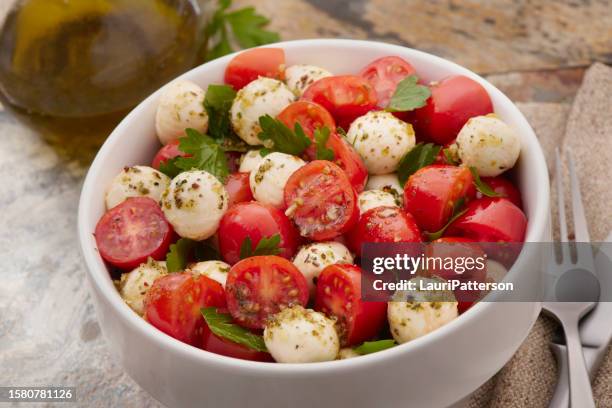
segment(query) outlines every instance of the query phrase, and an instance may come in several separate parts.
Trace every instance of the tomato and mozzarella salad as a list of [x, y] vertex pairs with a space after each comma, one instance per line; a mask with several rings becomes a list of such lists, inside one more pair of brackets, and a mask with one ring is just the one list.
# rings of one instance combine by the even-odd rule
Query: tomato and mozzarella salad
[[[519, 192], [506, 172], [516, 164], [521, 148], [519, 134], [494, 113], [491, 99], [481, 84], [465, 76], [452, 76], [430, 84], [422, 83], [410, 62], [396, 56], [381, 57], [353, 74], [331, 72], [308, 62], [287, 66], [283, 49], [259, 48], [240, 53], [227, 65], [224, 84], [208, 84], [206, 88], [181, 78], [161, 90], [154, 124], [161, 147], [150, 163], [125, 167], [106, 187], [106, 213], [100, 218], [94, 233], [100, 255], [114, 271], [119, 294], [131, 309], [159, 330], [183, 342], [225, 356], [264, 362], [303, 363], [349, 358], [377, 351], [420, 337], [449, 322], [474, 303], [458, 300], [453, 292], [444, 293], [443, 302], [421, 301], [398, 291], [389, 302], [369, 302], [362, 299], [361, 247], [368, 242], [444, 242], [465, 245], [480, 242], [523, 242], [527, 222]], [[423, 271], [417, 279], [448, 279], [448, 271]], [[486, 271], [475, 278], [487, 281]]]

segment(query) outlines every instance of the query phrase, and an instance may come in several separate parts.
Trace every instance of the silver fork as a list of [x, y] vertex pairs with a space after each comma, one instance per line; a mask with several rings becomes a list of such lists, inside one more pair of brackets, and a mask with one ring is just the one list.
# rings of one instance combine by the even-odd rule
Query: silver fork
[[547, 272], [556, 277], [556, 282], [552, 287], [553, 291], [547, 298], [555, 301], [548, 301], [543, 304], [544, 309], [556, 318], [564, 329], [568, 353], [570, 393], [570, 408], [588, 408], [595, 407], [589, 376], [582, 351], [582, 346], [578, 329], [580, 320], [595, 307], [600, 295], [600, 286], [595, 274], [593, 253], [591, 247], [587, 244], [590, 240], [577, 176], [572, 155], [568, 152], [568, 157], [576, 248], [576, 263], [572, 262], [567, 226], [563, 181], [559, 151], [557, 148], [555, 168], [557, 188], [561, 263], [557, 263], [552, 245], [552, 255]]

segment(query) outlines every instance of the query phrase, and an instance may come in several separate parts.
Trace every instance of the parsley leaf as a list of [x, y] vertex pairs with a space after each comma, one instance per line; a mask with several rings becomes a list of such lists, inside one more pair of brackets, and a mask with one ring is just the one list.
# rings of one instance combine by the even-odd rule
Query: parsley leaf
[[332, 161], [336, 158], [333, 150], [326, 147], [328, 141], [330, 136], [330, 130], [325, 126], [315, 130], [313, 135], [316, 146], [316, 160], [325, 160]]
[[404, 111], [410, 111], [425, 106], [427, 99], [431, 96], [431, 92], [428, 87], [417, 83], [418, 79], [416, 75], [410, 75], [399, 82], [386, 110], [393, 112]]
[[219, 313], [215, 307], [208, 307], [199, 309], [212, 333], [219, 337], [244, 346], [250, 349], [261, 352], [268, 352], [262, 336], [255, 334], [248, 330], [234, 323], [230, 314], [223, 313]]
[[278, 233], [272, 236], [261, 238], [254, 250], [252, 248], [252, 243], [251, 238], [247, 236], [243, 241], [241, 245], [240, 252], [240, 258], [243, 259], [253, 256], [268, 255], [276, 255], [280, 254], [281, 250], [279, 246], [281, 239], [280, 235]]
[[168, 272], [176, 272], [183, 271], [187, 265], [197, 242], [186, 238], [181, 238], [176, 243], [171, 245], [168, 253], [166, 256], [166, 264]]
[[247, 151], [247, 146], [234, 132], [231, 125], [230, 112], [231, 107], [236, 95], [236, 91], [231, 86], [225, 85], [209, 85], [207, 89], [204, 104], [205, 109], [209, 118], [208, 133], [213, 139], [217, 140], [219, 145], [226, 151], [237, 151], [242, 152]]
[[270, 22], [267, 18], [256, 13], [254, 7], [248, 7], [229, 12], [227, 10], [232, 4], [232, 0], [219, 0], [217, 8], [206, 26], [204, 30], [203, 43], [200, 53], [200, 60], [207, 61], [232, 53], [234, 50], [231, 39], [235, 39], [238, 45], [245, 48], [262, 45], [280, 40], [278, 33], [267, 31], [263, 28]]
[[498, 193], [491, 188], [488, 184], [481, 180], [477, 170], [475, 167], [468, 167], [473, 177], [473, 182], [477, 190], [485, 196], [490, 197], [503, 197], [504, 195]]
[[176, 161], [179, 157], [175, 157], [159, 163], [159, 171], [163, 173], [172, 179], [173, 178], [177, 176], [182, 170], [177, 167], [176, 165]]
[[214, 139], [201, 133], [194, 129], [186, 129], [186, 137], [179, 138], [179, 149], [185, 153], [191, 155], [191, 157], [180, 157], [174, 162], [177, 168], [187, 171], [193, 169], [203, 170], [215, 176], [223, 183], [226, 177], [229, 173], [227, 158], [221, 146], [216, 143]]
[[396, 342], [391, 339], [384, 339], [386, 340], [371, 341], [367, 341], [363, 343], [359, 346], [353, 349], [356, 352], [362, 355], [369, 354], [387, 349], [395, 346]]
[[447, 228], [456, 220], [464, 214], [468, 208], [462, 209], [465, 203], [465, 199], [462, 197], [458, 199], [453, 208], [453, 215], [445, 225], [439, 230], [435, 232], [424, 232], [424, 234], [430, 242], [438, 239], [442, 237]]
[[270, 141], [271, 146], [265, 145], [270, 150], [298, 156], [311, 145], [311, 141], [305, 134], [300, 124], [296, 123], [293, 131], [282, 122], [268, 115], [259, 117], [259, 121], [262, 131], [258, 136], [263, 141]]
[[425, 144], [419, 143], [404, 156], [401, 160], [397, 171], [399, 183], [403, 186], [410, 176], [420, 169], [433, 163], [440, 151], [441, 147], [430, 143]]

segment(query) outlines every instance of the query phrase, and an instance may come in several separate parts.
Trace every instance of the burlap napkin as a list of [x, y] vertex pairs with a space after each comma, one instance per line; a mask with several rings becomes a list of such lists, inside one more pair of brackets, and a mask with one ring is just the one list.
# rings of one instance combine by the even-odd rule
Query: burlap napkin
[[[612, 202], [612, 190], [609, 186], [612, 166], [612, 69], [602, 64], [594, 64], [585, 74], [584, 81], [572, 105], [531, 103], [519, 105], [537, 133], [545, 152], [550, 170], [555, 147], [560, 146], [573, 152], [580, 181], [592, 242], [604, 241], [612, 229], [612, 212], [609, 207]], [[541, 315], [525, 342], [506, 366], [493, 378], [481, 387], [472, 397], [468, 404], [469, 408], [494, 407], [531, 408], [546, 407], [553, 393], [557, 377], [557, 370], [554, 357], [549, 348], [549, 343], [557, 326], [556, 322], [545, 316]], [[608, 348], [608, 353], [594, 381], [594, 394], [598, 407], [612, 408], [612, 348]]]

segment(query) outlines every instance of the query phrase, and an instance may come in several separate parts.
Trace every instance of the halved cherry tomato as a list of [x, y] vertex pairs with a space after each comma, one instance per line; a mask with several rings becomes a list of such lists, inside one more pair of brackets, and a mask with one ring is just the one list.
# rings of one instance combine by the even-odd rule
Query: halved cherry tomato
[[254, 48], [240, 53], [230, 61], [225, 72], [225, 83], [231, 85], [234, 89], [239, 90], [260, 76], [283, 80], [284, 76], [285, 64], [285, 54], [283, 49], [279, 48]]
[[201, 315], [200, 308], [207, 307], [225, 307], [225, 293], [221, 284], [203, 275], [195, 276], [190, 273], [185, 272], [168, 274], [155, 280], [153, 284], [145, 296], [145, 319], [161, 331], [179, 340], [192, 345], [200, 345], [205, 326], [205, 321]]
[[218, 232], [219, 240], [219, 247], [222, 258], [232, 265], [240, 260], [240, 249], [247, 237], [251, 239], [251, 246], [254, 251], [262, 238], [269, 238], [277, 234], [282, 238], [278, 248], [282, 250], [279, 255], [288, 259], [294, 255], [300, 242], [299, 234], [286, 215], [280, 210], [269, 205], [253, 201], [236, 204], [227, 210], [221, 220]]
[[397, 56], [387, 56], [375, 60], [369, 64], [358, 75], [367, 80], [374, 88], [377, 94], [378, 100], [378, 106], [382, 108], [386, 108], [397, 87], [398, 83], [405, 78], [416, 73], [414, 67], [409, 63], [403, 59]]
[[328, 110], [335, 119], [338, 124], [346, 130], [349, 128], [354, 119], [368, 112], [377, 108], [377, 98], [376, 93], [368, 81], [360, 77], [351, 75], [327, 77], [319, 80], [310, 85], [303, 94], [302, 99], [318, 103]]
[[250, 188], [249, 173], [242, 173], [238, 172], [229, 175], [225, 182], [225, 188], [229, 196], [228, 205], [230, 207], [241, 202], [247, 202], [253, 200], [253, 196]]
[[342, 346], [348, 346], [358, 344], [366, 340], [371, 339], [379, 333], [386, 321], [386, 302], [367, 302], [362, 300], [361, 287], [362, 272], [360, 268], [354, 265], [344, 264], [335, 264], [326, 267], [318, 277], [316, 290], [315, 309], [337, 319], [336, 324]]
[[160, 164], [165, 162], [176, 157], [185, 157], [190, 156], [182, 152], [179, 148], [179, 139], [172, 141], [166, 145], [161, 148], [156, 154], [152, 162], [151, 168], [152, 167], [159, 170]]
[[357, 195], [344, 171], [338, 166], [329, 161], [317, 160], [307, 164], [292, 174], [285, 185], [284, 196], [287, 212], [298, 228], [302, 236], [318, 241], [332, 239], [346, 232], [357, 222], [359, 214], [357, 203]]
[[429, 140], [444, 145], [453, 141], [463, 126], [471, 117], [489, 114], [493, 112], [493, 106], [487, 91], [477, 82], [465, 76], [457, 75], [446, 78], [439, 82], [430, 85], [431, 95], [425, 106], [416, 110], [412, 116], [417, 138], [424, 140]]
[[421, 242], [421, 233], [412, 215], [397, 207], [380, 206], [371, 209], [362, 214], [356, 226], [347, 234], [347, 238], [350, 248], [359, 256], [361, 255], [362, 245], [368, 242]]
[[[442, 259], [440, 263], [432, 262], [428, 264], [431, 267], [422, 271], [423, 275], [428, 277], [437, 276], [446, 280], [458, 280], [464, 282], [485, 282], [487, 277], [486, 258], [485, 252], [481, 246], [472, 239], [461, 237], [443, 237], [432, 242], [426, 246], [425, 253], [426, 258], [435, 259]], [[459, 312], [462, 313], [470, 307], [480, 296], [480, 290], [469, 290], [455, 289], [454, 293], [457, 299], [458, 303]], [[459, 270], [457, 267], [453, 269], [445, 265], [446, 259], [454, 259], [452, 265], [458, 265], [459, 258], [463, 258], [463, 264], [464, 270]]]
[[363, 191], [367, 182], [368, 176], [368, 172], [362, 159], [352, 146], [346, 140], [335, 133], [333, 133], [328, 140], [327, 147], [334, 151], [335, 158], [334, 162], [343, 169], [358, 194]]
[[419, 227], [424, 231], [433, 232], [440, 230], [452, 216], [454, 206], [460, 198], [466, 198], [472, 189], [473, 180], [469, 168], [446, 165], [431, 165], [420, 169], [411, 176], [404, 187], [404, 209], [413, 215]]
[[[522, 201], [520, 193], [513, 183], [503, 177], [499, 176], [497, 177], [483, 177], [482, 180], [484, 182], [492, 188], [495, 192], [508, 199], [519, 208], [522, 208]], [[475, 197], [478, 198], [484, 198], [483, 194], [477, 191], [476, 190]]]
[[245, 360], [267, 362], [273, 362], [273, 359], [269, 353], [253, 350], [239, 344], [217, 336], [208, 329], [204, 330], [201, 348], [210, 352], [226, 356]]
[[451, 224], [447, 230], [448, 236], [461, 236], [471, 238], [479, 242], [523, 242], [526, 229], [527, 221], [526, 217], [522, 210], [506, 198], [481, 198], [469, 203], [466, 212]]
[[[319, 128], [326, 127], [334, 134], [336, 128], [335, 121], [329, 112], [322, 106], [310, 101], [301, 100], [291, 103], [276, 117], [282, 122], [291, 129], [294, 129], [296, 123], [299, 123], [307, 136], [314, 142], [314, 131]], [[316, 159], [316, 147], [314, 143], [306, 150], [305, 155], [308, 160], [312, 160]]]
[[237, 323], [247, 328], [262, 329], [269, 317], [278, 312], [283, 308], [298, 305], [305, 306], [308, 301], [309, 291], [307, 282], [305, 278], [293, 263], [281, 257], [270, 255], [266, 256], [254, 256], [243, 260], [234, 265], [229, 271], [226, 284], [227, 306], [232, 316]]
[[160, 207], [153, 199], [146, 197], [134, 197], [128, 199], [106, 212], [97, 223], [94, 235], [100, 254], [105, 261], [121, 269], [127, 270], [132, 269], [144, 262], [150, 257], [156, 260], [164, 259], [174, 235], [173, 229], [166, 219]]

